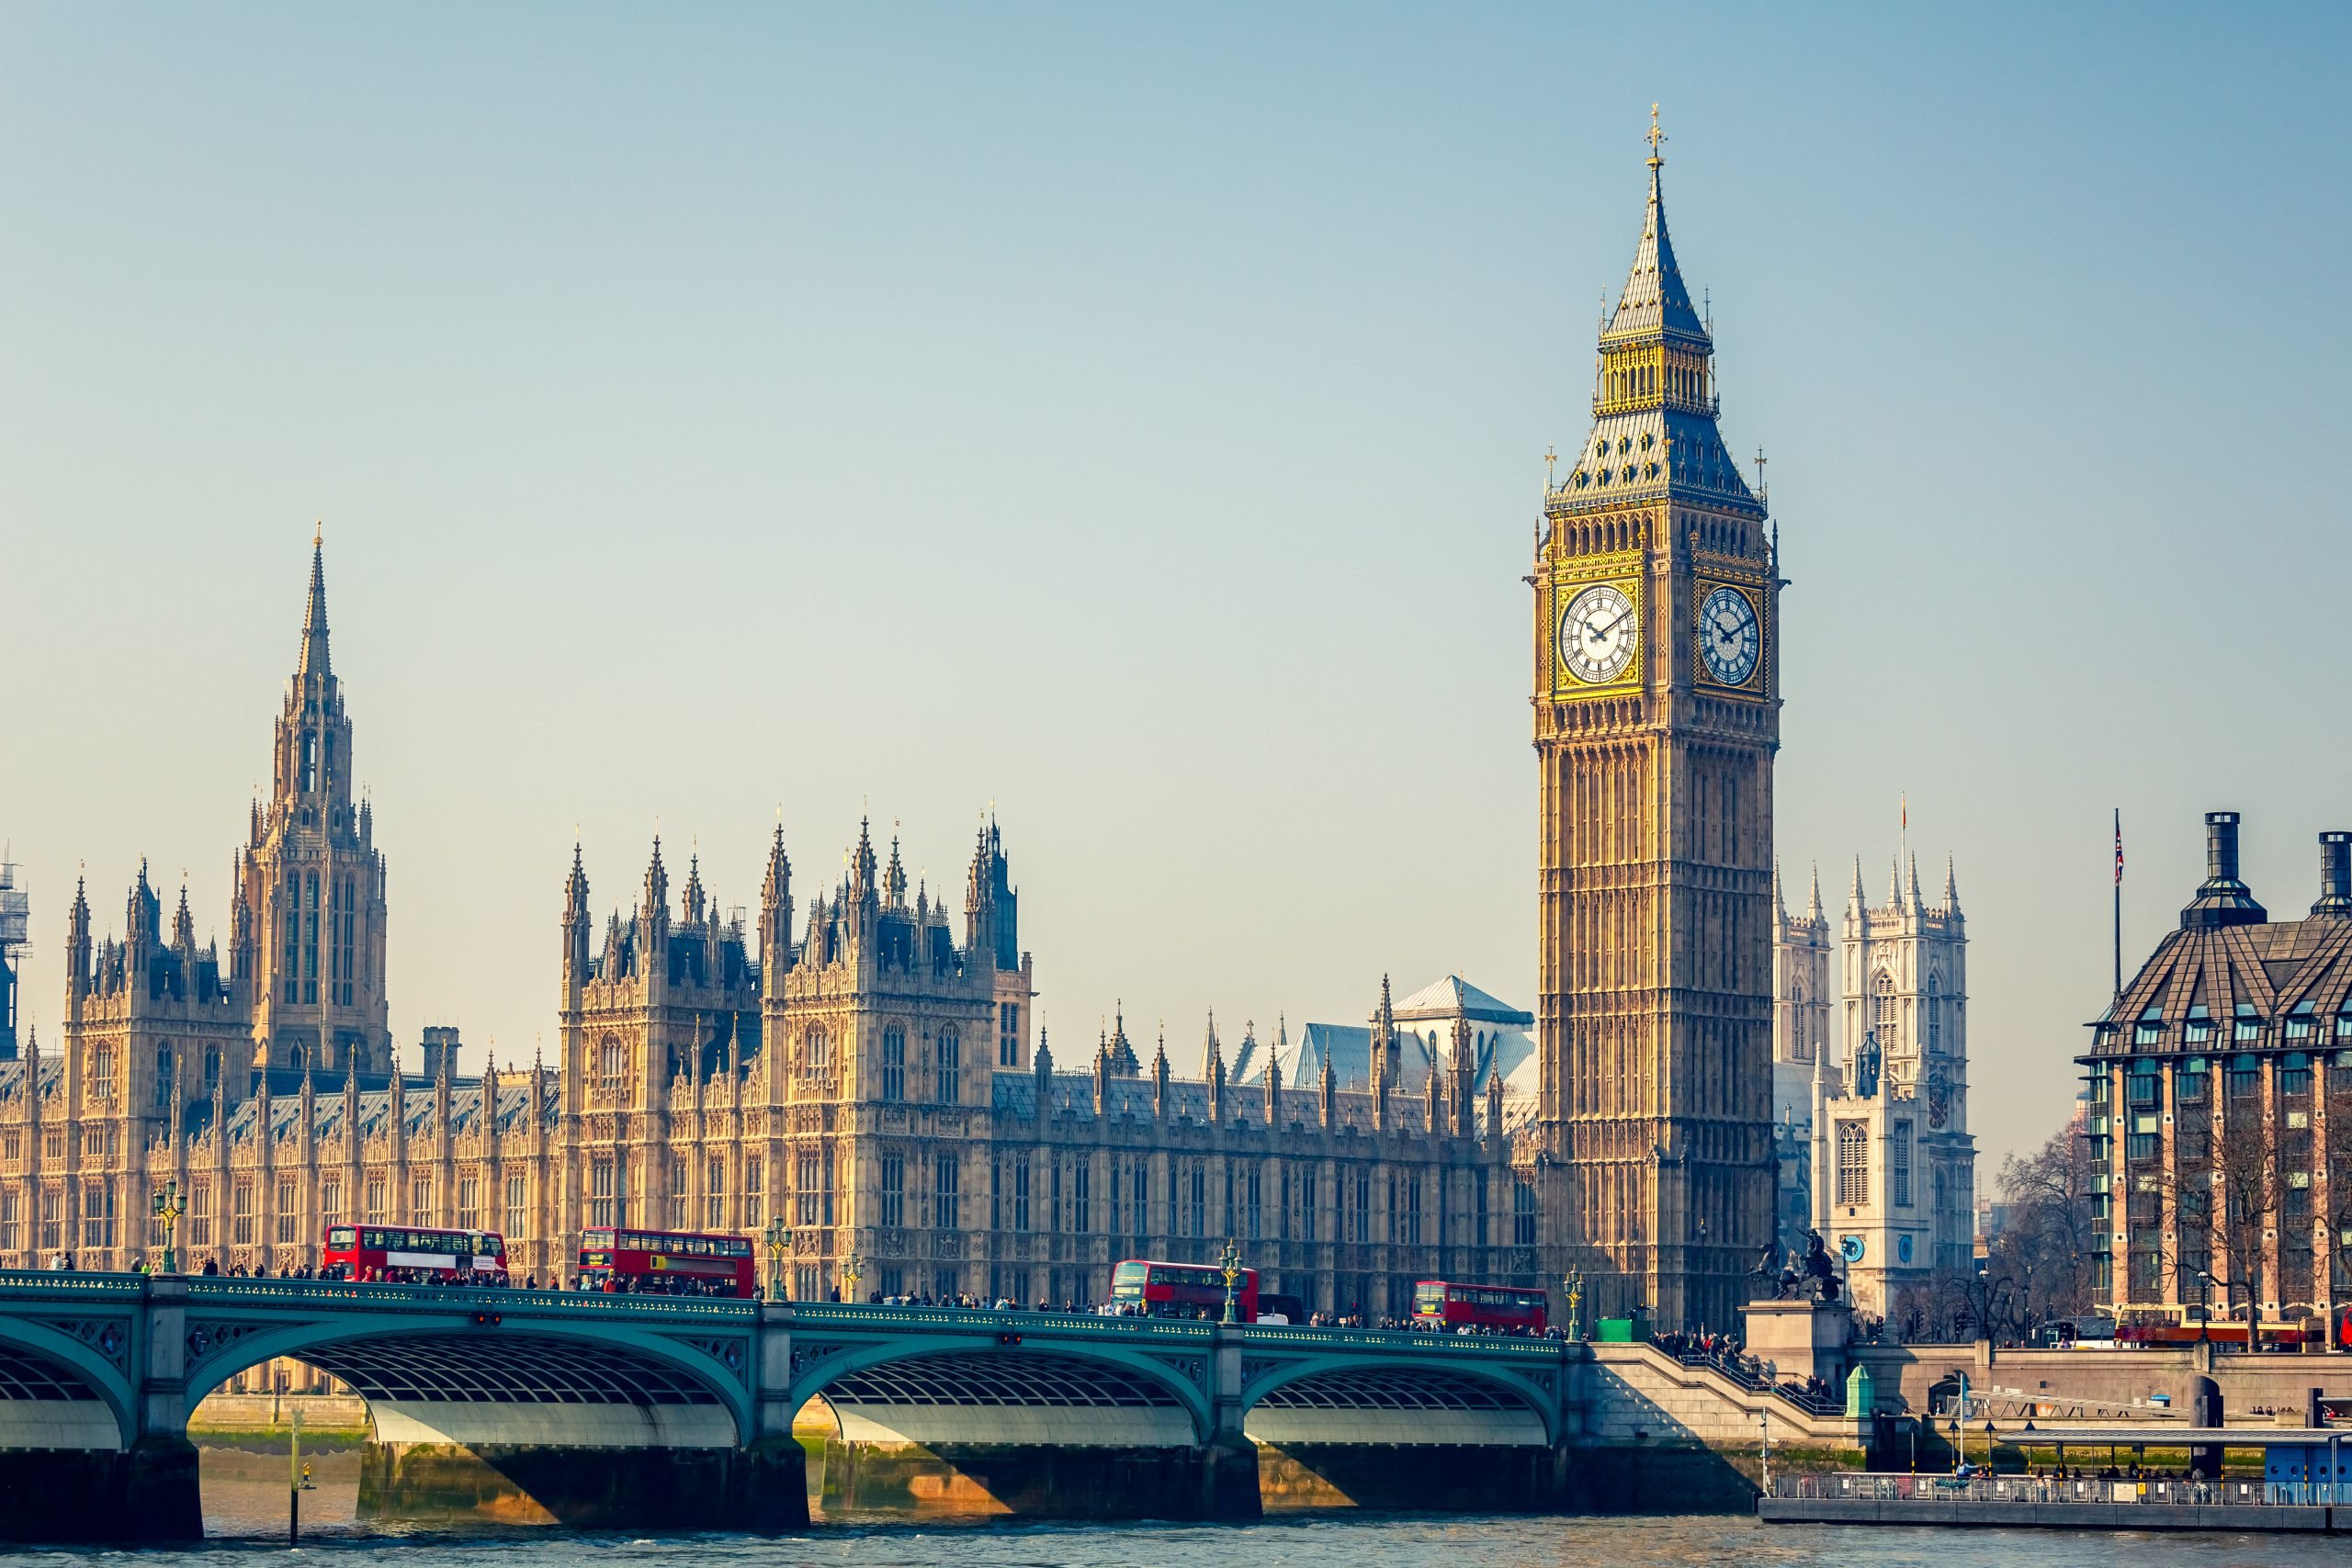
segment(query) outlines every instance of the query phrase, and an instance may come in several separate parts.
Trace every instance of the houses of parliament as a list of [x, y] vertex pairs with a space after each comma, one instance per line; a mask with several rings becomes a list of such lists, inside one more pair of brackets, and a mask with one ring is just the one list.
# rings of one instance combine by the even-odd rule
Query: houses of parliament
[[1539, 1006], [1521, 1013], [1452, 976], [1399, 1001], [1382, 978], [1365, 1022], [1225, 1041], [1211, 1022], [1195, 1051], [1131, 1039], [1122, 1021], [1060, 1056], [1034, 1021], [1035, 971], [1004, 840], [991, 823], [975, 842], [959, 909], [919, 888], [863, 824], [839, 878], [798, 886], [780, 829], [768, 852], [755, 919], [722, 916], [690, 859], [679, 887], [657, 840], [616, 897], [601, 899], [577, 848], [547, 934], [561, 950], [553, 1058], [458, 1074], [455, 1031], [426, 1029], [415, 1068], [399, 1059], [389, 1021], [387, 866], [369, 803], [353, 798], [356, 725], [331, 659], [324, 551], [315, 544], [295, 667], [275, 721], [269, 790], [245, 825], [225, 931], [200, 944], [184, 889], [170, 914], [142, 863], [108, 935], [78, 886], [65, 925], [62, 1026], [0, 1064], [0, 1266], [32, 1266], [69, 1250], [82, 1269], [127, 1268], [162, 1245], [150, 1194], [178, 1183], [182, 1267], [295, 1269], [312, 1263], [328, 1225], [382, 1222], [502, 1232], [514, 1277], [567, 1275], [585, 1226], [760, 1233], [777, 1215], [791, 1227], [789, 1290], [1102, 1301], [1119, 1258], [1208, 1258], [1231, 1236], [1263, 1282], [1328, 1312], [1404, 1314], [1417, 1278], [1547, 1285], [1582, 1274], [1588, 1314], [1646, 1304], [1661, 1325], [1730, 1321], [1775, 1221], [1772, 771], [1780, 715], [1777, 539], [1718, 432], [1711, 327], [1692, 307], [1668, 234], [1654, 132], [1644, 223], [1628, 278], [1600, 339], [1589, 436], [1547, 490], [1534, 558], [1533, 738], [1539, 778]]

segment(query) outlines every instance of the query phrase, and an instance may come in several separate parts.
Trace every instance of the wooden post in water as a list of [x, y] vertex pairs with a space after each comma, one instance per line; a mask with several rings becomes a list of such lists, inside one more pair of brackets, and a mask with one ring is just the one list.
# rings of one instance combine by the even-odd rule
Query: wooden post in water
[[300, 1518], [300, 1498], [301, 1484], [301, 1472], [299, 1449], [300, 1410], [299, 1406], [293, 1410], [289, 1432], [289, 1496], [288, 1545], [290, 1550], [299, 1544]]

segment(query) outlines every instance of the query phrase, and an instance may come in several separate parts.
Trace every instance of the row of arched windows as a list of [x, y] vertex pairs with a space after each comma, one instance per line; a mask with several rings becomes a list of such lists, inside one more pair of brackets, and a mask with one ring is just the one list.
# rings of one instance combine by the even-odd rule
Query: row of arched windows
[[[1896, 1051], [1902, 1039], [1901, 1000], [1892, 974], [1880, 969], [1872, 981], [1869, 1023], [1883, 1051]], [[1930, 972], [1920, 1007], [1919, 1038], [1927, 1055], [1938, 1055], [1942, 1051], [1944, 1001], [1939, 976]]]

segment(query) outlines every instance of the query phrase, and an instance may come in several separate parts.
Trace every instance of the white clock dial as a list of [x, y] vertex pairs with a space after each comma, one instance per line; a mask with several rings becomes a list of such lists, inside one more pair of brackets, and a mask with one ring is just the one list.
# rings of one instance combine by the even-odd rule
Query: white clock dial
[[1559, 661], [1577, 680], [1594, 684], [1613, 681], [1626, 670], [1638, 646], [1638, 630], [1633, 601], [1619, 587], [1597, 583], [1576, 593], [1562, 613], [1558, 631]]
[[1760, 629], [1755, 607], [1746, 593], [1724, 585], [1712, 592], [1702, 604], [1698, 617], [1698, 638], [1701, 654], [1709, 673], [1721, 683], [1744, 686], [1755, 674], [1760, 652]]

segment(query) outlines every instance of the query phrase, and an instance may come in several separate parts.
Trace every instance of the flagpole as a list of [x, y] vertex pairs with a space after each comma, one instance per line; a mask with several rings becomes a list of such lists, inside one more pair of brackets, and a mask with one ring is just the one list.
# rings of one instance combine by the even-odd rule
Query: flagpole
[[2120, 807], [2114, 815], [2115, 857], [2113, 878], [2113, 966], [2115, 1000], [2120, 1005], [2121, 987], [2120, 895], [2120, 886], [2123, 871], [2123, 858], [2120, 820]]

